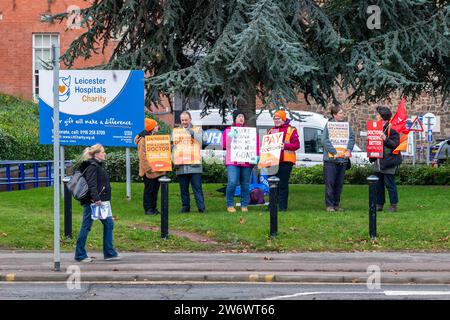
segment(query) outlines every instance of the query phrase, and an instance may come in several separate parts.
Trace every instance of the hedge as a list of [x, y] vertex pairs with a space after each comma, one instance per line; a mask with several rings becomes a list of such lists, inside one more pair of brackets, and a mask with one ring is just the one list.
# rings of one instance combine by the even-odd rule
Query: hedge
[[[450, 166], [442, 166], [438, 168], [423, 166], [402, 165], [396, 178], [398, 185], [450, 185]], [[316, 165], [318, 166], [293, 168], [290, 179], [290, 184], [324, 184], [323, 165]], [[111, 181], [122, 182], [126, 181], [125, 172], [125, 151], [107, 152], [107, 160], [105, 164], [110, 176]], [[202, 181], [205, 183], [226, 183], [227, 179], [226, 167], [221, 164], [203, 162], [203, 170]], [[367, 184], [367, 177], [373, 173], [371, 166], [354, 166], [346, 172], [345, 181], [346, 184]], [[132, 181], [143, 181], [138, 175], [138, 169], [139, 163], [136, 150], [132, 150], [131, 157]], [[173, 171], [166, 174], [176, 183], [177, 179]], [[75, 162], [76, 167], [81, 161], [81, 156]]]

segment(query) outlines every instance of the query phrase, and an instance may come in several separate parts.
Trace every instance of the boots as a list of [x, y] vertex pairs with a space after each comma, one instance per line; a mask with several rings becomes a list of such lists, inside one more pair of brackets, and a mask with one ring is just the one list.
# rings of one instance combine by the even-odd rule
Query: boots
[[376, 211], [383, 211], [383, 205], [381, 205], [377, 204], [376, 207]]

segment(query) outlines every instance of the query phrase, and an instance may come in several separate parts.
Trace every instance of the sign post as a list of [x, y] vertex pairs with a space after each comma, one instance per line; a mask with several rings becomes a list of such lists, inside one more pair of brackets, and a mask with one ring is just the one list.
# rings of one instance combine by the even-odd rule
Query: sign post
[[413, 166], [415, 166], [416, 159], [416, 132], [423, 132], [423, 126], [419, 116], [417, 116], [412, 123], [409, 129], [412, 133], [413, 139], [413, 147], [412, 145], [413, 150], [412, 155], [413, 153]]
[[52, 45], [52, 54], [53, 76], [53, 111], [53, 146], [54, 162], [53, 175], [54, 203], [54, 271], [60, 271], [60, 184], [60, 174], [59, 170], [60, 160], [59, 123], [59, 47]]
[[435, 115], [431, 113], [428, 113], [424, 115], [425, 123], [427, 130], [427, 155], [426, 164], [429, 165], [430, 163], [430, 150], [432, 139], [432, 130], [434, 126], [436, 123], [436, 119]]

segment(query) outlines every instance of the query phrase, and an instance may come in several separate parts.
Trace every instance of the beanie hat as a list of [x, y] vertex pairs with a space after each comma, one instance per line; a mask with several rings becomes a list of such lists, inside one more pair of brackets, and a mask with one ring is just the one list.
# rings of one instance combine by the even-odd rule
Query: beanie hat
[[154, 120], [149, 118], [145, 118], [145, 130], [149, 132], [150, 132], [157, 126], [157, 122]]
[[287, 117], [286, 119], [286, 111], [284, 110], [279, 110], [273, 114], [275, 115], [273, 116], [277, 116], [284, 121], [286, 121]]
[[244, 115], [244, 119], [245, 117], [245, 115], [241, 110], [237, 109], [235, 110], [234, 110], [232, 115], [233, 117], [233, 123], [237, 122], [236, 121], [236, 119], [240, 114]]
[[376, 110], [380, 114], [381, 118], [385, 121], [389, 121], [392, 117], [392, 113], [388, 107], [382, 106], [378, 106]]

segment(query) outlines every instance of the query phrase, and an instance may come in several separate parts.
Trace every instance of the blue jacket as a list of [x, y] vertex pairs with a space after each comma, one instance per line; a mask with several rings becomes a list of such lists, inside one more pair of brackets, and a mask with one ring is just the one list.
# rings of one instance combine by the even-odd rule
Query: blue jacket
[[[340, 162], [344, 163], [348, 161], [347, 160], [346, 158], [330, 158], [327, 153], [336, 154], [338, 153], [331, 143], [329, 139], [329, 135], [327, 123], [325, 126], [322, 137], [323, 151], [323, 161], [336, 162]], [[351, 151], [352, 151], [355, 144], [355, 135], [350, 125], [349, 128], [349, 140], [347, 145], [347, 149]], [[335, 118], [331, 118], [328, 122], [336, 122]]]

